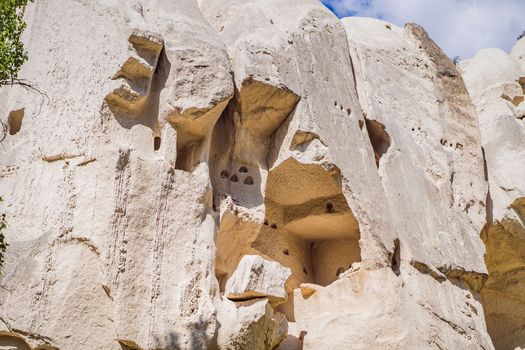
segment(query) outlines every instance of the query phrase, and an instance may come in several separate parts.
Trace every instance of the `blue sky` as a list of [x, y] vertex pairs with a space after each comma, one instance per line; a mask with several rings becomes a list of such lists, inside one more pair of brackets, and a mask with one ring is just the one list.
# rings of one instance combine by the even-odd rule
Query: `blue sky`
[[401, 27], [407, 22], [415, 22], [423, 26], [433, 38], [450, 57], [459, 56], [463, 59], [471, 58], [480, 48], [497, 47], [509, 52], [516, 41], [516, 37], [525, 29], [525, 0], [321, 0], [324, 4], [340, 17], [353, 16], [361, 16], [379, 18], [393, 23]]

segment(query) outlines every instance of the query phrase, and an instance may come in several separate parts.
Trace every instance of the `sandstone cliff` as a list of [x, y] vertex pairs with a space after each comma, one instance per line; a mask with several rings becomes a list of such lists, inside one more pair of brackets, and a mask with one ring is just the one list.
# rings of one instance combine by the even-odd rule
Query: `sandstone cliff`
[[510, 55], [496, 50], [484, 50], [457, 68], [419, 26], [409, 23], [403, 29], [379, 20], [359, 18], [338, 19], [317, 0], [37, 0], [25, 9], [28, 61], [20, 75], [31, 80], [38, 91], [17, 86], [0, 88], [0, 117], [8, 126], [0, 151], [2, 212], [6, 212], [8, 249], [0, 283], [0, 349], [153, 349], [512, 349], [525, 346], [525, 124], [525, 40], [520, 40]]

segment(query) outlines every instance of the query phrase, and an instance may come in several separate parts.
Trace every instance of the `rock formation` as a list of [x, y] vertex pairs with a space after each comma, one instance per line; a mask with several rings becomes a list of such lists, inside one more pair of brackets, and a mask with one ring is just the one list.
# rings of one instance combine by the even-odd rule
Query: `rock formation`
[[6, 214], [8, 251], [0, 282], [0, 348], [81, 350], [256, 349], [512, 349], [525, 346], [525, 168], [525, 40], [519, 41], [511, 54], [488, 49], [456, 67], [418, 24], [400, 28], [379, 20], [359, 18], [338, 19], [317, 0], [130, 0], [100, 1], [36, 0], [24, 10], [28, 27], [23, 38], [30, 58], [20, 74], [31, 81], [36, 90], [16, 86], [0, 88], [0, 119], [8, 125], [0, 149], [2, 212]]
[[489, 333], [497, 349], [513, 349], [525, 346], [525, 246], [525, 126], [524, 122], [525, 108], [524, 98], [525, 88], [525, 40], [520, 40], [509, 54], [497, 49], [485, 49], [478, 52], [473, 58], [462, 63], [461, 68], [467, 87], [478, 114], [486, 163], [486, 174], [489, 185], [487, 197], [487, 213], [486, 224], [481, 235], [486, 247], [485, 261], [490, 275], [481, 293]]
[[231, 276], [226, 285], [224, 295], [231, 300], [247, 300], [261, 298], [267, 298], [273, 307], [282, 303], [287, 299], [287, 294], [284, 286], [291, 274], [291, 269], [280, 265], [279, 263], [266, 260], [258, 256], [245, 255], [240, 261], [235, 271]]

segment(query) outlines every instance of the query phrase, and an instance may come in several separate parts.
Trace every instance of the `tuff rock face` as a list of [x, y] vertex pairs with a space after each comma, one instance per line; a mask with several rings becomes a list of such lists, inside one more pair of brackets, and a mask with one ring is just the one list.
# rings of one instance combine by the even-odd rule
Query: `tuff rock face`
[[316, 0], [98, 0], [37, 0], [25, 8], [25, 42], [30, 58], [20, 76], [31, 80], [36, 90], [16, 86], [0, 88], [0, 116], [7, 126], [0, 150], [2, 212], [6, 213], [8, 250], [0, 284], [0, 349], [152, 349], [512, 349], [525, 346], [525, 123], [525, 40], [521, 40], [510, 54], [486, 49], [457, 68], [418, 25], [408, 24], [404, 29], [378, 20], [355, 18], [339, 20]]
[[487, 220], [481, 236], [486, 246], [485, 261], [490, 276], [481, 292], [481, 300], [484, 306], [488, 330], [497, 349], [512, 349], [525, 347], [525, 199], [525, 122], [524, 118], [525, 112], [524, 94], [525, 90], [525, 40], [520, 40], [509, 54], [497, 49], [485, 49], [478, 52], [473, 58], [462, 63], [461, 68], [468, 90], [477, 110], [486, 162], [486, 170], [489, 186], [487, 197]]

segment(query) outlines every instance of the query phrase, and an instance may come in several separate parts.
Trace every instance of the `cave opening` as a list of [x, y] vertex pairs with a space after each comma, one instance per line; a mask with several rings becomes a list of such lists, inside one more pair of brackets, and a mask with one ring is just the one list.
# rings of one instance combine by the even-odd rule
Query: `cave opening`
[[25, 113], [25, 109], [21, 109], [10, 112], [8, 118], [9, 133], [10, 135], [14, 135], [16, 134], [21, 130], [23, 118]]
[[158, 151], [160, 149], [161, 143], [161, 138], [157, 136], [155, 137], [154, 138], [154, 151]]
[[244, 221], [231, 213], [223, 217], [216, 239], [217, 249], [216, 274], [222, 292], [227, 280], [235, 270], [242, 256], [249, 254], [256, 254], [290, 268], [292, 273], [285, 286], [289, 299], [275, 309], [286, 315], [289, 321], [294, 321], [294, 300], [293, 291], [304, 282], [326, 287], [338, 279], [340, 274], [352, 267], [354, 263], [361, 261], [360, 236], [359, 224], [342, 193], [342, 180], [338, 169], [327, 170], [316, 164], [304, 164], [290, 158], [271, 171], [268, 177], [265, 200], [265, 217], [264, 224]]
[[384, 125], [378, 121], [365, 118], [365, 122], [371, 144], [374, 151], [374, 154], [377, 167], [379, 167], [381, 157], [387, 152], [391, 144], [391, 139], [389, 135], [386, 131], [386, 129]]

